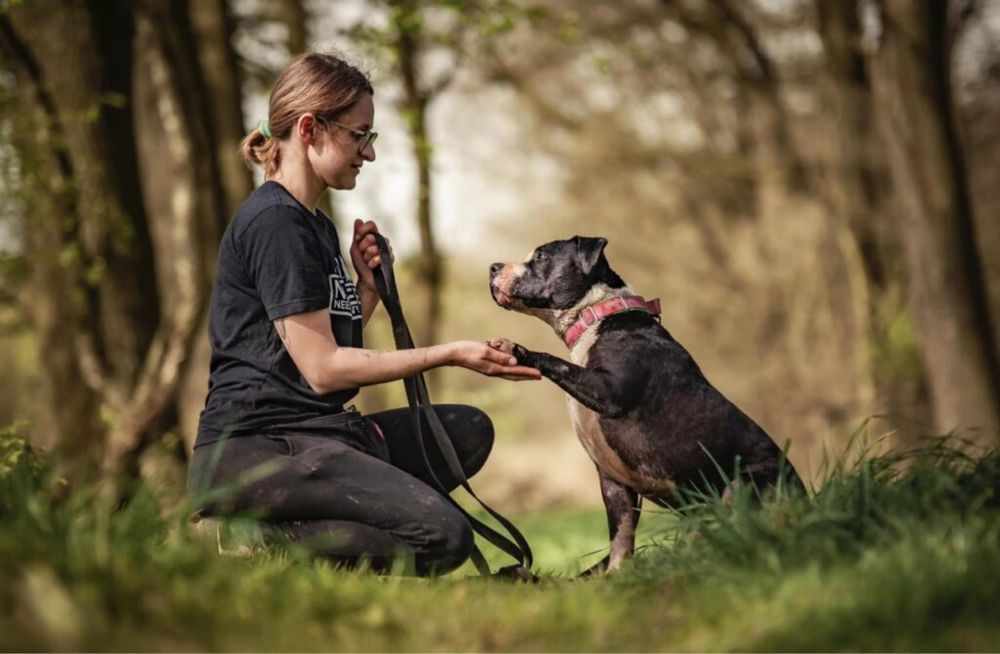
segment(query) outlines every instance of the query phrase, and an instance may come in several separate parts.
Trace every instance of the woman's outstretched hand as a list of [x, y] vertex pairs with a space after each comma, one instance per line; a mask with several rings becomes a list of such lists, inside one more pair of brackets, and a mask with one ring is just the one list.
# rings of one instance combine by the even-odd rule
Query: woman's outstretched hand
[[509, 354], [491, 346], [489, 342], [469, 341], [459, 341], [448, 344], [451, 349], [451, 360], [453, 364], [476, 371], [488, 376], [497, 376], [516, 381], [541, 379], [541, 374], [537, 369], [525, 366], [518, 365], [516, 358]]
[[[350, 252], [352, 263], [358, 276], [358, 285], [375, 294], [375, 283], [372, 271], [381, 264], [381, 260], [376, 242], [373, 234], [378, 232], [377, 225], [372, 221], [363, 221], [357, 218], [354, 223], [354, 232]], [[394, 263], [394, 255], [390, 241], [386, 239], [391, 259], [390, 263]]]

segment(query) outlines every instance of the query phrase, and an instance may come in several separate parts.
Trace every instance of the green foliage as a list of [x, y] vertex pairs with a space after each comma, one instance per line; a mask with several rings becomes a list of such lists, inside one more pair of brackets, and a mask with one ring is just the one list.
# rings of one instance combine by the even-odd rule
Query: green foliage
[[100, 94], [95, 98], [89, 107], [83, 112], [82, 123], [95, 123], [100, 120], [102, 112], [107, 108], [114, 109], [122, 109], [126, 107], [129, 99], [124, 95], [116, 92], [109, 91]]
[[34, 475], [38, 470], [38, 464], [21, 432], [21, 426], [16, 424], [11, 426], [0, 428], [0, 476], [6, 478], [13, 475], [19, 467], [26, 466]]
[[[96, 489], [77, 489], [67, 496], [51, 468], [38, 462], [14, 430], [5, 430], [0, 437], [0, 641], [2, 649], [468, 651], [495, 650], [800, 650], [997, 649], [1000, 638], [994, 615], [1000, 588], [1000, 452], [975, 459], [942, 447], [929, 447], [910, 457], [867, 458], [851, 469], [836, 468], [814, 496], [779, 493], [757, 500], [748, 489], [738, 489], [730, 505], [710, 497], [673, 515], [646, 506], [638, 556], [615, 575], [580, 582], [565, 576], [602, 555], [606, 533], [600, 511], [524, 516], [518, 521], [536, 548], [543, 580], [535, 585], [511, 584], [458, 573], [432, 581], [339, 571], [296, 550], [258, 547], [249, 557], [219, 555], [216, 531], [204, 535], [185, 521], [186, 511], [164, 515], [154, 495], [142, 489], [126, 507], [117, 507]], [[226, 526], [225, 551], [238, 551], [230, 541], [249, 538], [245, 522]]]

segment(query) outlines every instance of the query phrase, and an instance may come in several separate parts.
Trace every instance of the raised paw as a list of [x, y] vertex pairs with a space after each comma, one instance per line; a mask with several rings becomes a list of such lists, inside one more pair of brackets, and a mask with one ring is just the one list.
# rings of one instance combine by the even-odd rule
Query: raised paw
[[510, 352], [517, 360], [520, 366], [521, 365], [532, 367], [537, 367], [536, 363], [536, 359], [533, 353], [522, 346], [517, 344], [512, 344], [512, 348]]
[[511, 354], [515, 346], [513, 342], [504, 338], [497, 338], [486, 341], [486, 344], [491, 347], [507, 354]]

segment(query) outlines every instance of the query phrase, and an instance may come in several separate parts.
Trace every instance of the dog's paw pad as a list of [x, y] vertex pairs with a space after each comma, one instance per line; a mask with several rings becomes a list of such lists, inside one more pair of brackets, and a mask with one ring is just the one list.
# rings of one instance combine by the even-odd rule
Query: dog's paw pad
[[487, 341], [487, 345], [506, 354], [511, 354], [515, 346], [513, 342], [505, 338], [495, 338]]

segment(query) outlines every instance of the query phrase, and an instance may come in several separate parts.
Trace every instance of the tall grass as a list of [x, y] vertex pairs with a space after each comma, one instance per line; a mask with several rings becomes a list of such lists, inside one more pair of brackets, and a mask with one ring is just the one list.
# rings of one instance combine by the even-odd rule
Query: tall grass
[[539, 552], [542, 583], [525, 585], [456, 574], [432, 581], [340, 571], [293, 549], [268, 548], [248, 557], [220, 555], [214, 531], [207, 538], [187, 523], [185, 510], [165, 514], [150, 491], [141, 489], [127, 506], [118, 509], [86, 487], [66, 494], [52, 469], [9, 433], [0, 440], [0, 648], [7, 650], [521, 650], [994, 650], [1000, 647], [1000, 453], [971, 457], [937, 445], [905, 457], [864, 457], [856, 465], [837, 467], [811, 497], [785, 493], [758, 500], [744, 488], [726, 505], [710, 497], [673, 515], [647, 508], [637, 557], [616, 574], [584, 582], [569, 576], [589, 562], [579, 557], [607, 543], [599, 511], [523, 516], [519, 523]]

